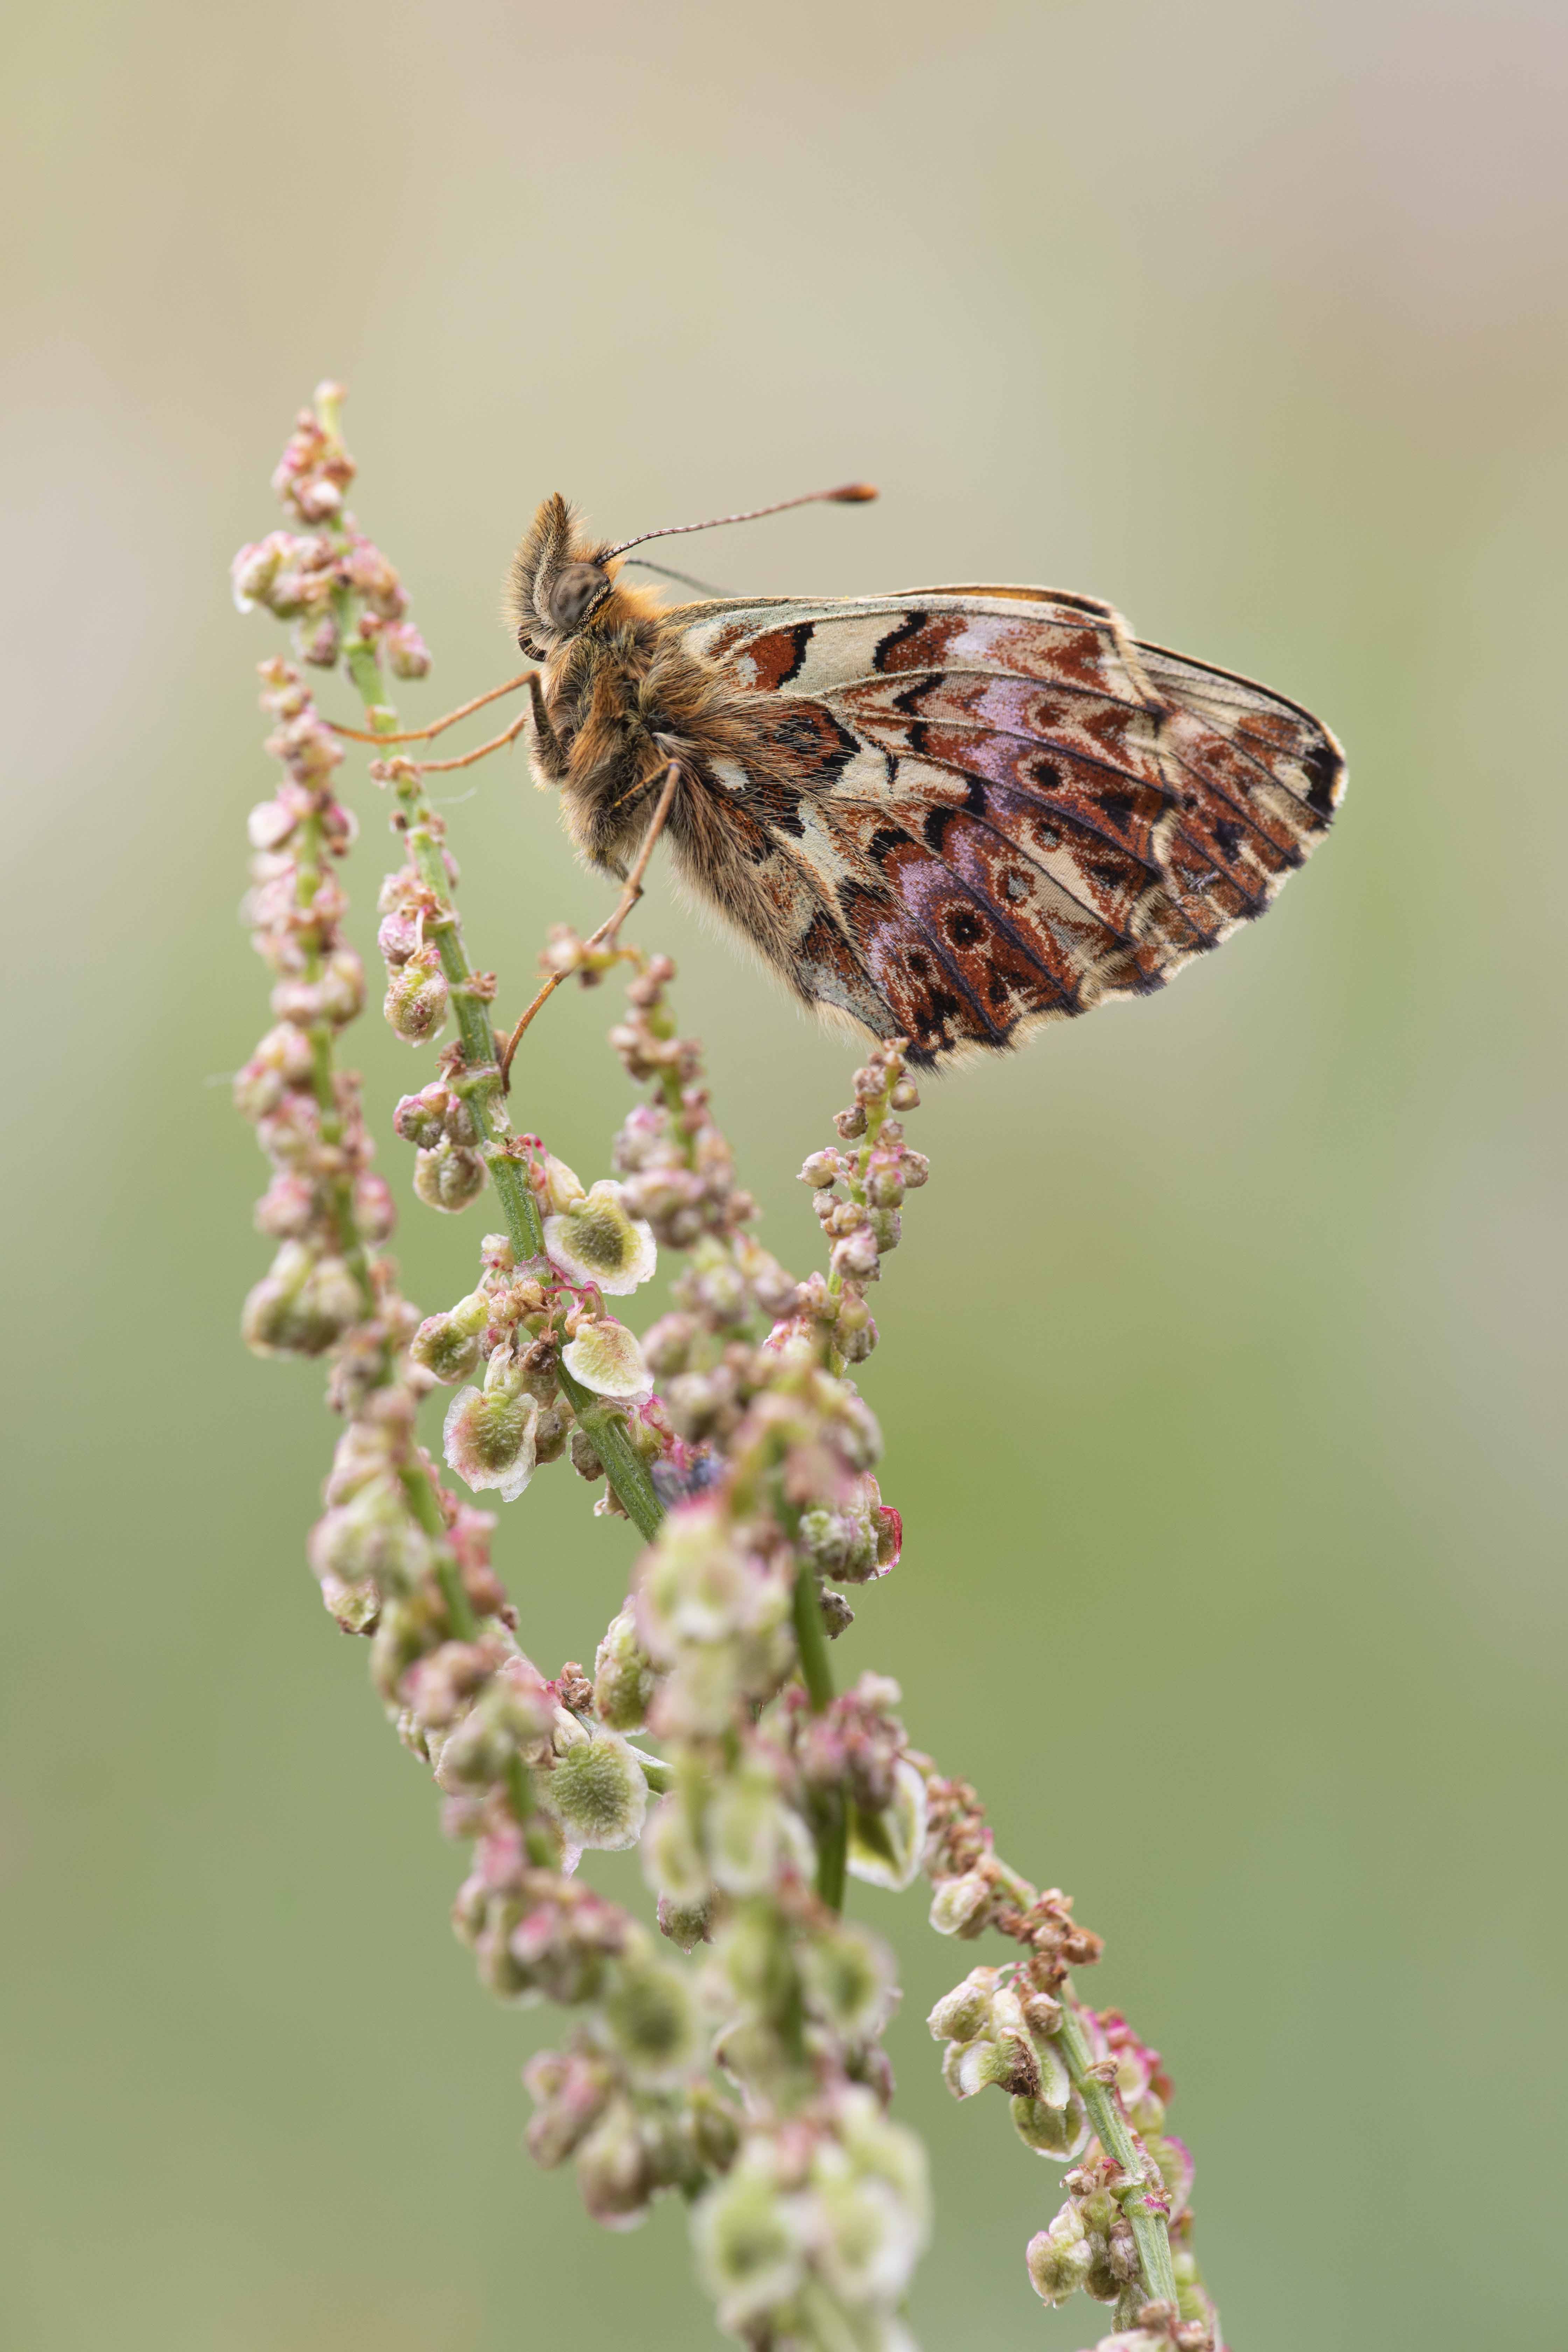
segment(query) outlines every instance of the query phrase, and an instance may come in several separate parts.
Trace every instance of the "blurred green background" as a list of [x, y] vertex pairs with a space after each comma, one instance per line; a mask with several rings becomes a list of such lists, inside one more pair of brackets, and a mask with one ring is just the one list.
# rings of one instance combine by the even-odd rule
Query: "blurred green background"
[[[356, 507], [408, 578], [438, 668], [405, 700], [426, 714], [507, 674], [496, 620], [512, 539], [560, 486], [614, 534], [869, 473], [880, 505], [809, 511], [703, 541], [692, 567], [733, 588], [869, 590], [944, 578], [1048, 581], [1114, 598], [1155, 639], [1255, 674], [1324, 712], [1351, 756], [1352, 787], [1333, 840], [1266, 924], [1142, 1005], [1121, 1006], [928, 1090], [915, 1139], [934, 1161], [879, 1302], [884, 1341], [866, 1381], [906, 1517], [904, 1565], [867, 1597], [840, 1670], [889, 1669], [914, 1736], [988, 1796], [1002, 1843], [1109, 1939], [1087, 1992], [1121, 2004], [1165, 2051], [1198, 2164], [1199, 2245], [1240, 2347], [1561, 2341], [1562, 1103], [1559, 673], [1564, 629], [1567, 19], [1546, 5], [211, 7], [187, 0], [18, 11], [7, 37], [7, 1083], [2, 2339], [19, 2352], [510, 2352], [714, 2341], [678, 2210], [627, 2238], [582, 2219], [570, 2175], [540, 2175], [521, 2152], [520, 2062], [553, 2021], [494, 2006], [445, 1922], [461, 1856], [440, 1841], [426, 1777], [396, 1747], [300, 1555], [331, 1434], [310, 1370], [248, 1359], [237, 1307], [266, 1259], [248, 1205], [263, 1180], [220, 1077], [245, 1058], [265, 988], [237, 921], [245, 812], [268, 786], [251, 666], [275, 646], [264, 616], [237, 619], [224, 568], [276, 519], [266, 481], [292, 411], [323, 373], [347, 379]], [[919, 1897], [856, 1896], [907, 1965], [900, 2110], [928, 2131], [942, 2203], [913, 2316], [927, 2351], [1088, 2342], [1093, 2308], [1046, 2315], [1028, 2292], [1022, 2241], [1055, 2207], [1055, 2174], [1015, 2142], [1000, 2101], [953, 2105], [921, 2020], [967, 1958], [926, 1932]], [[803, 1268], [816, 1243], [795, 1177], [854, 1058], [672, 904], [661, 881], [637, 929], [679, 962], [766, 1238]], [[505, 1003], [528, 986], [545, 925], [600, 914], [519, 758], [451, 813], [477, 960], [502, 970]], [[547, 1667], [591, 1654], [633, 1547], [563, 1470], [507, 1513], [499, 1558]], [[599, 1173], [627, 1093], [602, 1037], [609, 994], [559, 999], [530, 1045], [525, 1114], [587, 1178]], [[481, 1223], [417, 1211], [385, 1121], [426, 1066], [367, 1020], [355, 1039], [396, 1188], [407, 1287], [427, 1308], [468, 1288]], [[355, 776], [360, 943], [382, 866], [381, 803]]]

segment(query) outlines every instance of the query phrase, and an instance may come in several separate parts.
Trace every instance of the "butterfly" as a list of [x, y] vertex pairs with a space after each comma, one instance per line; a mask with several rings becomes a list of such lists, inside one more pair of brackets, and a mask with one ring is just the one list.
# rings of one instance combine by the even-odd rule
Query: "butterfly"
[[[623, 574], [627, 549], [596, 541], [559, 495], [541, 506], [512, 564], [509, 607], [521, 651], [543, 668], [530, 679], [529, 749], [541, 780], [560, 786], [568, 832], [589, 864], [623, 881], [647, 845], [655, 803], [679, 877], [808, 1007], [854, 1032], [910, 1039], [911, 1062], [929, 1066], [1016, 1045], [1039, 1027], [1114, 997], [1146, 994], [1264, 908], [1328, 828], [1343, 791], [1344, 761], [1333, 736], [1305, 709], [1247, 678], [1135, 639], [1111, 605], [1086, 596], [1026, 586], [955, 585], [855, 598], [723, 597], [671, 606]], [[876, 494], [853, 484], [813, 496], [848, 502]]]

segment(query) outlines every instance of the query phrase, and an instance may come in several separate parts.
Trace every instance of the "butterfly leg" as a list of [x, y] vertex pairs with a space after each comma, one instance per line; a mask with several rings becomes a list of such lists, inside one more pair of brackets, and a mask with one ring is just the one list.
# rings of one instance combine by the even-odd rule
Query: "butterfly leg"
[[328, 721], [332, 732], [348, 739], [382, 747], [408, 742], [430, 740], [473, 712], [526, 685], [531, 686], [541, 709], [542, 705], [538, 688], [536, 670], [523, 673], [475, 698], [425, 728], [384, 734], [356, 729], [339, 722]]
[[[654, 849], [665, 825], [680, 777], [679, 764], [672, 761], [666, 771], [660, 793], [636, 860], [624, 886], [621, 899], [610, 917], [584, 944], [590, 949], [612, 946], [626, 918], [643, 894], [642, 883]], [[499, 1062], [503, 1087], [509, 1086], [510, 1064], [521, 1040], [539, 1011], [567, 974], [552, 973], [526, 1009], [510, 1035]]]
[[532, 672], [527, 677], [531, 702], [531, 716], [534, 730], [534, 748], [539, 767], [551, 781], [558, 781], [567, 773], [568, 761], [550, 719], [537, 672]]

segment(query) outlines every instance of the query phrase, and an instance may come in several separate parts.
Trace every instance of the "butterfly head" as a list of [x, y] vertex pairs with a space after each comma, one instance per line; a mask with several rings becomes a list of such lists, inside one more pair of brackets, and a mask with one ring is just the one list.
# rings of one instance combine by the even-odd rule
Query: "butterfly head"
[[597, 616], [615, 589], [614, 576], [608, 566], [609, 549], [586, 537], [566, 500], [557, 493], [542, 504], [514, 558], [509, 583], [508, 615], [525, 657], [549, 659]]

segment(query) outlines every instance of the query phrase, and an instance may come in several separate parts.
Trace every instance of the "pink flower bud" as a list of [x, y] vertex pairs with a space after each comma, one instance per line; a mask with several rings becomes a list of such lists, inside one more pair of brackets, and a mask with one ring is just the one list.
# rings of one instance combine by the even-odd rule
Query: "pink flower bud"
[[577, 2051], [564, 2056], [550, 2051], [540, 2052], [523, 2069], [523, 2084], [539, 2106], [526, 2131], [529, 2151], [542, 2167], [552, 2168], [574, 2152], [603, 2113], [616, 2087], [616, 2071], [603, 2060]]
[[395, 1227], [396, 1213], [390, 1188], [385, 1180], [377, 1173], [363, 1171], [355, 1178], [353, 1194], [355, 1218], [364, 1239], [374, 1245], [389, 1238]]
[[383, 640], [393, 673], [399, 679], [411, 680], [422, 678], [428, 674], [432, 665], [430, 653], [418, 629], [411, 621], [398, 620], [389, 624], [384, 632]]
[[384, 916], [377, 931], [377, 948], [389, 967], [405, 965], [422, 943], [422, 926], [417, 913], [404, 907], [397, 907]]
[[1051, 2306], [1064, 2303], [1084, 2284], [1091, 2265], [1092, 2252], [1081, 2221], [1071, 2204], [1065, 2206], [1049, 2226], [1031, 2238], [1025, 2255], [1031, 2284], [1043, 2302]]

